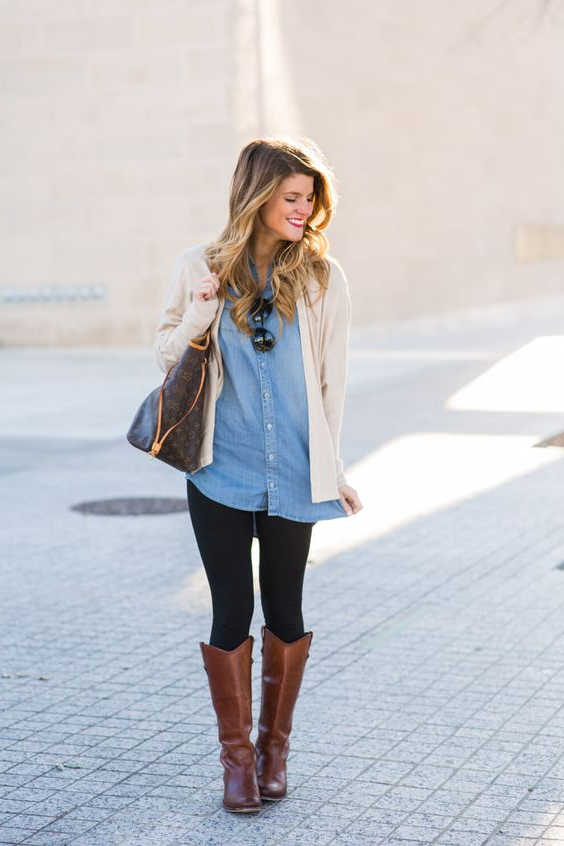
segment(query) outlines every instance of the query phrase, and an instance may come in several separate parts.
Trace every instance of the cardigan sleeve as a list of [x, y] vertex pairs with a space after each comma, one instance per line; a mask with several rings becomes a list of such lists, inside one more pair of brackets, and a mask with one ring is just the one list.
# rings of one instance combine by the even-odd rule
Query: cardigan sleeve
[[324, 408], [333, 442], [336, 462], [337, 486], [340, 487], [348, 483], [344, 472], [344, 464], [340, 454], [340, 444], [348, 369], [348, 350], [352, 309], [351, 297], [347, 279], [341, 267], [333, 259], [330, 280], [330, 285], [335, 287], [328, 303], [326, 325], [324, 329], [324, 340], [321, 361], [321, 389]]
[[165, 303], [156, 330], [153, 348], [156, 361], [161, 370], [165, 372], [174, 364], [179, 361], [190, 340], [200, 336], [207, 330], [213, 320], [219, 304], [218, 297], [211, 300], [198, 300], [193, 298], [193, 289], [192, 277], [184, 250], [176, 259]]

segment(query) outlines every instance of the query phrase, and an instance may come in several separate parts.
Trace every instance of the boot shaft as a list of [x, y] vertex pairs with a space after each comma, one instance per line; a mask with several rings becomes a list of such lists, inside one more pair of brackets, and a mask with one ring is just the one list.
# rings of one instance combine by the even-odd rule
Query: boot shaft
[[291, 731], [294, 709], [298, 697], [313, 635], [310, 631], [292, 643], [287, 643], [279, 638], [264, 625], [262, 631], [263, 640], [262, 649], [262, 692], [261, 711], [259, 721], [259, 739], [267, 735], [272, 743], [277, 741], [282, 745]]
[[252, 709], [251, 676], [253, 637], [249, 637], [233, 650], [226, 650], [200, 641], [204, 667], [207, 674], [212, 703], [217, 717], [218, 737], [221, 744], [220, 760], [224, 768], [224, 807], [228, 810], [238, 812], [256, 812], [262, 808], [256, 774], [256, 755], [255, 748], [249, 737], [252, 727]]
[[218, 734], [220, 742], [229, 742], [237, 739], [243, 733], [249, 734], [252, 727], [252, 694], [251, 690], [253, 635], [249, 637], [233, 650], [227, 650], [202, 642], [200, 644], [204, 666], [207, 675], [212, 702], [218, 721]]

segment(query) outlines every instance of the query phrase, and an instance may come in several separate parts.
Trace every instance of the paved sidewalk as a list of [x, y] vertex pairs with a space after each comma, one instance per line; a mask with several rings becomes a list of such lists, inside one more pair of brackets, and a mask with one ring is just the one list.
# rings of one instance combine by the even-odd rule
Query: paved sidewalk
[[[564, 392], [562, 376], [564, 297], [435, 321], [417, 321], [353, 332], [343, 451], [349, 477], [365, 504], [361, 514], [316, 525], [304, 590], [304, 619], [314, 636], [292, 732], [287, 800], [266, 805], [261, 815], [240, 818], [221, 809], [222, 777], [216, 728], [198, 644], [209, 637], [211, 615], [208, 591], [187, 512], [158, 516], [86, 516], [69, 509], [81, 501], [127, 496], [186, 496], [183, 476], [128, 446], [123, 435], [142, 396], [161, 379], [148, 351], [0, 349], [3, 409], [0, 425], [0, 483], [2, 491], [0, 626], [0, 843], [87, 846], [283, 846], [449, 844], [453, 846], [555, 846], [564, 841], [564, 450], [535, 443], [564, 429]], [[255, 642], [254, 713], [258, 713], [260, 650]], [[259, 640], [262, 617], [257, 587], [252, 633]]]

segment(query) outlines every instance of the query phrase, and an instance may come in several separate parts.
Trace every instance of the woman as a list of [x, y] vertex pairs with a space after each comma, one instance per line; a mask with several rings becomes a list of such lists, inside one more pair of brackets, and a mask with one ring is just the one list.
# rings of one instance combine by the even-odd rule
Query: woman
[[[216, 242], [183, 250], [176, 263], [171, 288], [156, 334], [155, 354], [163, 371], [179, 360], [189, 341], [211, 329], [211, 348], [198, 469], [185, 473], [191, 521], [211, 591], [213, 620], [209, 643], [199, 643], [217, 720], [224, 776], [223, 807], [232, 812], [257, 812], [262, 800], [281, 800], [287, 793], [286, 765], [293, 714], [313, 633], [305, 632], [301, 607], [304, 574], [314, 522], [354, 514], [362, 508], [357, 492], [346, 482], [339, 446], [344, 403], [351, 307], [348, 283], [336, 260], [326, 255], [328, 243], [322, 231], [330, 223], [336, 200], [330, 172], [315, 144], [276, 139], [255, 139], [242, 148], [232, 180], [228, 223]], [[259, 577], [265, 624], [262, 628], [262, 697], [256, 745], [250, 742], [252, 638], [249, 632], [254, 607], [251, 544], [256, 535], [260, 549]]]

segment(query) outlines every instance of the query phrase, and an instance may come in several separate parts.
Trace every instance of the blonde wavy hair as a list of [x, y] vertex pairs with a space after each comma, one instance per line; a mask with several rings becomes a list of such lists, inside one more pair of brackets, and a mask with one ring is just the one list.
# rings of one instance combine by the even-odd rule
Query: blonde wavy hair
[[[271, 285], [281, 332], [283, 327], [280, 315], [290, 322], [294, 321], [296, 301], [303, 294], [307, 303], [311, 305], [307, 280], [316, 278], [322, 297], [328, 286], [330, 265], [325, 257], [330, 244], [323, 231], [328, 225], [336, 208], [337, 198], [333, 175], [321, 151], [311, 139], [258, 138], [249, 142], [240, 152], [231, 183], [228, 222], [220, 236], [206, 247], [205, 254], [211, 272], [216, 273], [220, 283], [218, 295], [235, 303], [231, 310], [232, 318], [240, 331], [250, 336], [253, 332], [247, 321], [249, 312], [261, 291], [249, 268], [249, 241], [253, 233], [258, 211], [274, 194], [282, 181], [289, 176], [297, 173], [313, 176], [314, 192], [312, 212], [306, 223], [302, 237], [299, 241], [285, 240], [280, 242], [272, 259]], [[234, 297], [226, 288], [230, 284], [239, 296]]]

